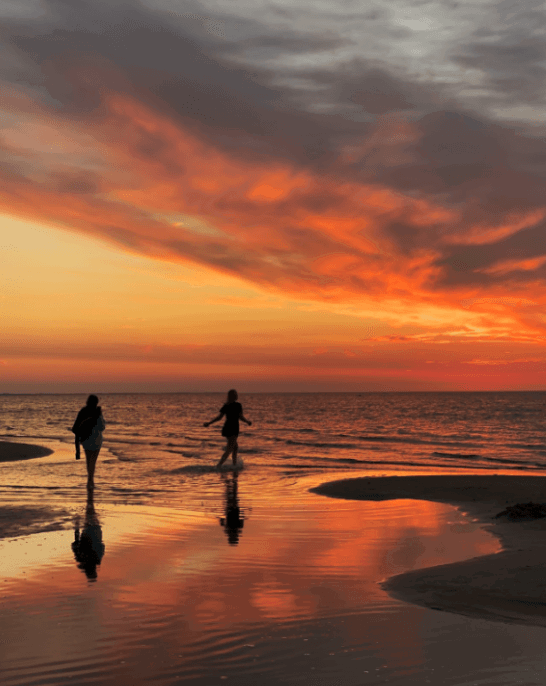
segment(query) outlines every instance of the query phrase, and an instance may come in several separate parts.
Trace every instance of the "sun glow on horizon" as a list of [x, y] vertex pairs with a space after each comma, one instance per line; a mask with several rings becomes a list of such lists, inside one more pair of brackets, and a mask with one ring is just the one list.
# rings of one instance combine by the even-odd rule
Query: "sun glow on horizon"
[[[518, 342], [518, 352], [524, 344], [528, 355], [506, 352], [511, 340], [499, 322], [497, 332], [462, 320], [454, 330], [448, 312], [407, 317], [406, 326], [392, 326], [397, 319], [396, 310], [373, 317], [373, 309], [284, 298], [278, 293], [260, 292], [231, 277], [124, 253], [91, 238], [5, 217], [0, 225], [11, 237], [3, 249], [10, 253], [4, 278], [8, 286], [0, 302], [5, 327], [1, 355], [0, 377], [3, 392], [41, 392], [84, 391], [91, 385], [103, 392], [121, 390], [212, 391], [226, 384], [250, 390], [432, 390], [518, 387], [518, 376], [528, 388], [539, 388], [544, 361], [541, 342], [532, 336]], [[479, 321], [481, 315], [465, 310], [470, 319]]]

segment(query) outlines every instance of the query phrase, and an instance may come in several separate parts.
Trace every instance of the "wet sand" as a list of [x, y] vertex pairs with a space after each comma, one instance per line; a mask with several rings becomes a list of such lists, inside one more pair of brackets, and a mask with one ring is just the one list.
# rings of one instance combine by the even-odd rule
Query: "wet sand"
[[[58, 530], [62, 529], [66, 524], [68, 514], [64, 509], [54, 508], [37, 503], [21, 505], [17, 503], [5, 505], [0, 505], [0, 539]], [[43, 446], [23, 443], [0, 441], [0, 462], [11, 462], [46, 457], [52, 455], [54, 451]]]
[[[168, 508], [140, 503], [141, 495], [111, 493], [105, 478], [91, 500], [83, 485], [58, 491], [48, 485], [27, 490], [4, 488], [6, 506], [24, 495], [29, 506], [44, 501], [70, 508], [73, 519], [64, 530], [0, 541], [0, 637], [10, 637], [0, 651], [4, 686], [66, 682], [115, 686], [120, 683], [207, 686], [231, 682], [243, 686], [310, 683], [320, 686], [388, 683], [392, 686], [420, 686], [424, 683], [467, 684], [469, 673], [499, 671], [499, 657], [515, 658], [506, 640], [520, 644], [522, 626], [505, 638], [505, 625], [483, 627], [469, 619], [432, 611], [391, 598], [379, 585], [380, 580], [403, 571], [466, 559], [499, 549], [496, 540], [449, 506], [421, 501], [364, 502], [332, 500], [308, 492], [326, 478], [326, 474], [296, 478], [250, 467], [239, 475], [211, 473], [173, 475], [182, 486]], [[24, 464], [35, 468], [33, 483], [41, 483], [46, 461]], [[542, 635], [527, 649], [530, 661], [542, 652]], [[476, 657], [460, 659], [475, 647], [479, 630], [481, 643]], [[505, 671], [511, 678], [515, 671], [512, 661]], [[437, 645], [438, 636], [450, 637]]]
[[[525, 627], [482, 620], [499, 618], [500, 596], [491, 601], [484, 590], [471, 584], [488, 579], [487, 560], [495, 562], [510, 552], [510, 531], [521, 548], [522, 530], [531, 538], [541, 533], [542, 523], [493, 523], [490, 517], [516, 501], [543, 500], [543, 480], [529, 477], [405, 477], [358, 479], [322, 484], [328, 475], [296, 477], [251, 467], [237, 475], [203, 471], [173, 473], [168, 482], [173, 491], [161, 493], [155, 471], [149, 471], [149, 490], [111, 488], [108, 477], [111, 461], [105, 453], [94, 499], [85, 491], [84, 465], [74, 462], [70, 446], [51, 444], [55, 454], [48, 459], [1, 465], [4, 487], [0, 492], [0, 534], [15, 539], [0, 541], [1, 634], [11, 639], [0, 652], [6, 686], [60, 682], [68, 676], [74, 682], [113, 686], [121, 682], [211, 686], [229, 681], [245, 686], [276, 683], [359, 686], [387, 682], [392, 686], [419, 686], [424, 683], [467, 685], [476, 673], [503, 686], [526, 680], [531, 666], [542, 665], [544, 633], [529, 616], [517, 612], [507, 620]], [[451, 588], [426, 576], [444, 573], [451, 574]], [[454, 504], [480, 521], [472, 522], [449, 506], [426, 501]], [[498, 554], [498, 540], [481, 529], [486, 521], [506, 550]], [[30, 446], [14, 444], [28, 459]], [[436, 603], [421, 596], [436, 592]], [[431, 607], [451, 613], [430, 612]]]
[[330, 482], [313, 489], [313, 492], [334, 498], [376, 501], [403, 499], [425, 500], [451, 504], [478, 521], [501, 541], [502, 552], [451, 564], [408, 572], [389, 578], [382, 585], [393, 597], [430, 608], [452, 612], [476, 618], [546, 627], [546, 519], [511, 521], [505, 518], [495, 519], [496, 514], [517, 503], [546, 503], [546, 478], [539, 476], [418, 476], [359, 478]]

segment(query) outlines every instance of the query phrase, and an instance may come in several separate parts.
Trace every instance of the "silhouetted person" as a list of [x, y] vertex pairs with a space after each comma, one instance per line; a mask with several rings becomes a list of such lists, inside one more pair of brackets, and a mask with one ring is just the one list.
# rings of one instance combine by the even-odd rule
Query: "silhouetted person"
[[94, 488], [94, 476], [97, 459], [102, 445], [102, 432], [105, 428], [105, 422], [102, 414], [102, 410], [98, 403], [98, 397], [95, 395], [90, 395], [87, 400], [86, 406], [79, 411], [71, 431], [75, 434], [76, 459], [80, 459], [80, 442], [84, 449], [86, 457], [87, 474], [88, 474], [87, 488], [90, 490]]
[[102, 541], [102, 532], [98, 518], [94, 506], [92, 489], [88, 492], [84, 526], [80, 534], [80, 520], [79, 515], [76, 519], [75, 526], [75, 536], [74, 541], [71, 546], [79, 568], [85, 573], [89, 581], [95, 581], [97, 578], [97, 568], [100, 564], [105, 551], [105, 547]]
[[220, 523], [226, 534], [230, 545], [237, 545], [239, 541], [240, 532], [244, 525], [244, 518], [241, 510], [239, 506], [238, 495], [238, 474], [235, 472], [230, 475], [221, 475], [225, 479], [226, 487], [225, 517], [220, 518]]
[[222, 407], [217, 417], [210, 421], [203, 423], [205, 427], [220, 420], [225, 415], [225, 422], [222, 430], [222, 434], [227, 440], [227, 446], [217, 466], [220, 467], [227, 459], [231, 452], [233, 465], [236, 465], [238, 448], [237, 438], [239, 434], [239, 420], [244, 421], [247, 425], [251, 426], [252, 422], [244, 418], [242, 405], [238, 402], [238, 395], [236, 390], [233, 389], [228, 391], [227, 397], [227, 401]]

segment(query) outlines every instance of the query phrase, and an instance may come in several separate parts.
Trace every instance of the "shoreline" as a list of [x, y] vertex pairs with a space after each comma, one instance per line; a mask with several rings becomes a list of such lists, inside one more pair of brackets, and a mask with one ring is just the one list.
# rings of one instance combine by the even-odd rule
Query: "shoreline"
[[[30, 504], [21, 504], [13, 502], [8, 505], [0, 504], [0, 540], [11, 538], [17, 538], [37, 533], [61, 530], [66, 522], [68, 515], [66, 511], [38, 503]], [[14, 442], [0, 441], [0, 463], [5, 463], [28, 460], [45, 457], [52, 455], [55, 451], [40, 445]]]
[[528, 476], [515, 476], [448, 475], [432, 476], [359, 477], [326, 483], [311, 489], [313, 493], [333, 498], [377, 501], [397, 499], [425, 500], [450, 504], [476, 520], [499, 539], [502, 546], [501, 552], [455, 563], [416, 570], [388, 578], [380, 585], [395, 598], [432, 609], [451, 612], [475, 618], [546, 627], [546, 519], [515, 521], [494, 517], [508, 506], [528, 502], [546, 503], [546, 477]]

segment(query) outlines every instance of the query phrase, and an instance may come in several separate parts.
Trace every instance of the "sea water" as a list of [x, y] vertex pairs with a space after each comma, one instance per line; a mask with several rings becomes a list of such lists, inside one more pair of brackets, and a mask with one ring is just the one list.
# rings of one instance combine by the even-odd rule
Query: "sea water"
[[[295, 470], [379, 470], [383, 472], [461, 470], [542, 469], [546, 463], [546, 392], [429, 393], [333, 393], [247, 394], [241, 396], [245, 416], [253, 421], [251, 428], [241, 422], [240, 454], [253, 469]], [[152, 466], [169, 471], [215, 464], [225, 443], [220, 434], [221, 421], [206, 429], [202, 423], [213, 418], [225, 401], [224, 394], [104, 394], [100, 399], [107, 425], [104, 437], [105, 450], [121, 462], [142, 463], [147, 485]], [[0, 395], [0, 440], [21, 439], [38, 442], [43, 438], [72, 443], [71, 427], [78, 410], [85, 402], [85, 396], [69, 395]], [[138, 479], [139, 470], [133, 469], [130, 477]]]
[[[36, 525], [55, 529], [0, 539], [0, 681], [7, 686], [186, 684], [299, 684], [356, 686], [386, 682], [397, 686], [544, 683], [544, 629], [512, 626], [427, 610], [389, 597], [379, 583], [394, 574], [499, 551], [498, 540], [450, 506], [424, 501], [359, 502], [328, 499], [308, 491], [323, 481], [360, 475], [422, 473], [541, 473], [545, 460], [545, 393], [407, 393], [399, 394], [240, 394], [245, 416], [254, 423], [249, 429], [243, 423], [239, 444], [245, 467], [238, 474], [213, 470], [224, 446], [219, 423], [205, 429], [202, 423], [214, 417], [226, 398], [221, 394], [103, 395], [100, 399], [107, 424], [92, 497], [85, 490], [85, 460], [75, 461], [71, 425], [86, 396], [1, 396], [0, 439], [44, 444], [56, 451], [46, 458], [0, 464], [0, 516], [41, 510]], [[85, 557], [77, 543], [85, 530], [93, 544]]]

